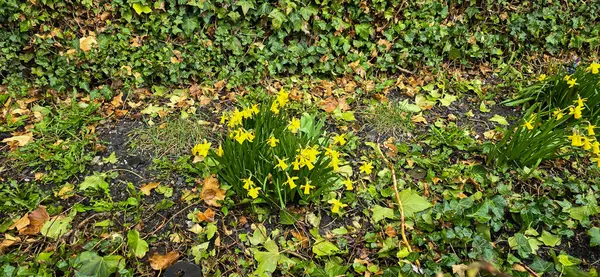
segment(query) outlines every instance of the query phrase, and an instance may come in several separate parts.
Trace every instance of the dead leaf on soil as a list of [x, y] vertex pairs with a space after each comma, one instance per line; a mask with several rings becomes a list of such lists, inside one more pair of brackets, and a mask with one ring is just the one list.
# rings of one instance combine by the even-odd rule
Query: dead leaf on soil
[[93, 36], [87, 36], [89, 37], [84, 37], [80, 38], [79, 42], [80, 44], [80, 49], [85, 52], [89, 52], [93, 47], [93, 46], [98, 44], [96, 38]]
[[214, 221], [215, 213], [216, 215], [215, 211], [209, 208], [202, 212], [198, 211], [196, 214], [196, 216], [199, 222], [210, 222]]
[[74, 191], [74, 185], [69, 183], [68, 183], [61, 187], [61, 189], [57, 192], [54, 195], [62, 199], [67, 199], [73, 196], [74, 194], [73, 189]]
[[415, 114], [412, 118], [412, 122], [415, 123], [419, 123], [428, 124], [426, 119], [423, 116], [421, 112], [420, 114], [416, 115]]
[[149, 260], [151, 267], [155, 270], [164, 270], [177, 261], [180, 255], [177, 251], [173, 251], [163, 255], [159, 255], [158, 253], [154, 253], [153, 255]]
[[151, 182], [146, 184], [145, 184], [140, 187], [140, 192], [145, 195], [148, 196], [151, 194], [151, 190], [156, 188], [161, 184], [158, 182]]
[[204, 180], [204, 184], [200, 196], [200, 198], [205, 201], [208, 205], [216, 207], [222, 206], [216, 201], [222, 201], [225, 197], [225, 190], [219, 189], [219, 182], [217, 178], [209, 177]]
[[9, 229], [16, 228], [21, 235], [33, 235], [38, 234], [41, 230], [45, 222], [49, 220], [49, 215], [46, 210], [45, 206], [39, 206], [38, 208], [27, 215], [16, 221]]
[[1, 242], [0, 243], [0, 253], [1, 255], [4, 251], [4, 250], [13, 245], [21, 241], [22, 240], [18, 237], [11, 236], [10, 234], [5, 234], [5, 239]]
[[33, 135], [30, 131], [30, 133], [26, 133], [21, 135], [17, 135], [12, 137], [3, 139], [2, 142], [6, 143], [10, 145], [11, 145], [11, 149], [14, 145], [16, 147], [20, 147], [24, 146], [33, 141]]

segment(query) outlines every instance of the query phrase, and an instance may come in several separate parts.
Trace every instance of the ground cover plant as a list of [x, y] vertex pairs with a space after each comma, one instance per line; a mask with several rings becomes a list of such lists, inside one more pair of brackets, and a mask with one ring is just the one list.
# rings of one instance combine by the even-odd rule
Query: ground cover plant
[[597, 139], [600, 66], [598, 56], [598, 3], [594, 1], [274, 1], [133, 1], [8, 0], [0, 3], [0, 276], [12, 276], [573, 276], [597, 276], [600, 265], [600, 218], [599, 195], [600, 145]]

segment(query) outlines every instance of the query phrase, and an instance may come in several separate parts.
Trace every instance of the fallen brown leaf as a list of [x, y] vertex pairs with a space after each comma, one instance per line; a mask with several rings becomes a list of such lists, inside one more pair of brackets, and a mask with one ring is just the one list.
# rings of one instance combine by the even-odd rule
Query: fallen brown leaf
[[140, 187], [140, 192], [145, 195], [148, 196], [150, 195], [152, 189], [158, 188], [157, 187], [161, 184], [158, 182], [152, 182], [145, 184]]
[[208, 205], [216, 207], [222, 206], [216, 201], [222, 201], [225, 197], [225, 190], [220, 189], [218, 179], [211, 176], [204, 180], [204, 184], [202, 190], [200, 194], [200, 199], [204, 200]]
[[173, 251], [163, 255], [159, 255], [158, 253], [154, 253], [150, 259], [149, 257], [149, 261], [151, 266], [154, 270], [163, 270], [165, 269], [177, 261], [180, 255], [177, 251]]
[[87, 36], [89, 37], [84, 37], [80, 38], [79, 42], [80, 44], [80, 49], [85, 52], [89, 52], [93, 47], [95, 45], [97, 45], [97, 41], [95, 37], [93, 36]]
[[25, 133], [27, 134], [13, 136], [13, 137], [3, 139], [2, 142], [12, 144], [14, 144], [19, 147], [24, 146], [33, 141], [33, 134], [31, 133]]
[[15, 244], [16, 243], [21, 241], [22, 240], [18, 237], [11, 236], [10, 234], [5, 234], [5, 239], [1, 242], [0, 243], [0, 254], [2, 254], [6, 248], [7, 248]]
[[210, 222], [214, 221], [215, 211], [209, 208], [202, 212], [197, 212], [196, 216], [199, 221], [202, 222]]
[[37, 234], [41, 231], [42, 227], [49, 219], [49, 215], [46, 210], [45, 206], [39, 206], [38, 208], [27, 215], [26, 219], [22, 218], [15, 222], [11, 228], [16, 228], [21, 235], [33, 235]]

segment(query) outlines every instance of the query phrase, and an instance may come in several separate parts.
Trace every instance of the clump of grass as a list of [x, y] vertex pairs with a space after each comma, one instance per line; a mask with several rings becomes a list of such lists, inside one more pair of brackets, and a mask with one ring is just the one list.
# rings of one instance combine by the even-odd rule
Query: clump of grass
[[382, 135], [393, 136], [400, 136], [400, 135], [413, 127], [411, 119], [413, 112], [410, 110], [414, 108], [406, 101], [404, 102], [392, 102], [384, 104], [380, 104], [375, 106], [370, 110], [365, 113], [365, 118], [369, 126], [373, 128], [373, 130]]
[[132, 130], [129, 134], [130, 138], [129, 143], [133, 151], [137, 151], [149, 154], [153, 159], [170, 158], [174, 158], [191, 154], [190, 149], [192, 149], [196, 142], [207, 137], [207, 131], [205, 126], [197, 119], [190, 119], [170, 118], [162, 123], [149, 126], [145, 126]]

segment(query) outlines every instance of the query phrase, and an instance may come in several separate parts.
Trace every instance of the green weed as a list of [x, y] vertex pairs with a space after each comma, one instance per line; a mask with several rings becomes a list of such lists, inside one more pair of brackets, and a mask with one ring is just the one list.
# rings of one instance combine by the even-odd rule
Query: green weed
[[411, 118], [413, 109], [408, 102], [391, 102], [386, 104], [379, 104], [375, 106], [369, 111], [364, 114], [367, 123], [366, 125], [370, 127], [379, 134], [397, 137], [412, 129], [413, 125]]

